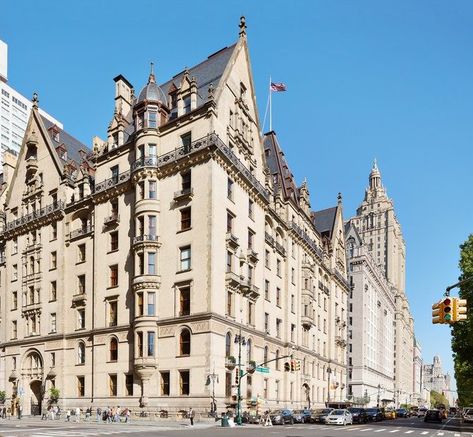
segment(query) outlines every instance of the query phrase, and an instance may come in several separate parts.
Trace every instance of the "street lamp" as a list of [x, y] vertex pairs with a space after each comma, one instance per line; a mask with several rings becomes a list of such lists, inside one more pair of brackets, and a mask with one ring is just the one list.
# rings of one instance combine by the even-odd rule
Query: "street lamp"
[[379, 409], [380, 399], [380, 392], [381, 386], [382, 385], [378, 384], [378, 388], [377, 401], [377, 406]]
[[218, 383], [219, 381], [218, 374], [215, 373], [215, 366], [213, 372], [208, 375], [207, 384], [208, 386], [211, 382], [212, 384], [212, 395], [211, 410], [211, 414], [215, 416], [216, 410], [217, 410], [215, 394], [215, 385], [216, 381]]
[[239, 335], [235, 336], [235, 343], [238, 343], [238, 373], [237, 396], [237, 424], [240, 425], [242, 424], [241, 409], [241, 378], [242, 374], [241, 369], [241, 346], [246, 345], [246, 341], [245, 337], [242, 337], [241, 326], [241, 320], [240, 322]]
[[328, 377], [327, 394], [327, 407], [329, 407], [330, 399], [330, 381], [332, 370], [330, 366], [331, 365], [329, 365], [326, 371], [327, 371]]

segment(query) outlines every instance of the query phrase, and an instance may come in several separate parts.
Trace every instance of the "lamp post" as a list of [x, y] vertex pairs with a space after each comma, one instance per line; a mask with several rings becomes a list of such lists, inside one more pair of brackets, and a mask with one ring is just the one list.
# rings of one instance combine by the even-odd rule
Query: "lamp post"
[[237, 398], [237, 424], [240, 425], [242, 424], [241, 409], [241, 378], [242, 374], [241, 369], [241, 346], [246, 344], [246, 338], [242, 337], [241, 326], [241, 320], [240, 322], [239, 335], [235, 337], [235, 342], [238, 342], [238, 366], [237, 364], [238, 371]]
[[379, 383], [378, 385], [378, 389], [377, 400], [377, 406], [379, 409], [380, 399], [380, 391], [381, 387]]
[[218, 374], [215, 373], [215, 366], [213, 372], [208, 375], [208, 385], [211, 381], [212, 385], [212, 395], [211, 410], [211, 414], [215, 416], [216, 410], [215, 388], [215, 383], [217, 382], [218, 384]]
[[328, 377], [327, 394], [327, 407], [329, 407], [330, 399], [330, 382], [332, 370], [330, 366], [331, 365], [329, 365], [326, 371], [327, 371]]

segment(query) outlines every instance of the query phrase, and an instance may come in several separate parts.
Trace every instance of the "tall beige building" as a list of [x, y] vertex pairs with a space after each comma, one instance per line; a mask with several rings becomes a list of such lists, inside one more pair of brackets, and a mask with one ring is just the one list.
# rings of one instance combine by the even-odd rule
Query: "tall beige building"
[[[260, 398], [268, 408], [323, 405], [325, 401], [346, 399], [346, 354], [347, 280], [341, 203], [328, 211], [312, 212], [307, 184], [296, 185], [274, 131], [261, 138], [244, 22], [242, 18], [238, 42], [215, 53], [201, 63], [158, 85], [153, 69], [139, 94], [122, 74], [115, 78], [115, 109], [106, 140], [94, 137], [92, 150], [40, 115], [35, 99], [14, 173], [6, 162], [1, 233], [1, 361], [8, 402], [23, 405], [24, 414], [37, 413], [48, 399], [51, 386], [60, 389], [60, 406], [117, 405], [174, 411], [192, 406], [199, 411], [209, 410], [213, 395], [219, 409], [236, 404], [235, 372], [232, 363], [240, 355], [243, 368], [281, 358], [268, 364], [269, 371], [242, 378], [242, 396], [245, 409]], [[300, 372], [284, 372], [290, 353], [302, 363]]]
[[380, 172], [375, 161], [369, 176], [369, 185], [365, 193], [365, 198], [358, 209], [355, 217], [351, 219], [351, 223], [355, 226], [369, 253], [383, 273], [391, 289], [395, 305], [394, 360], [394, 377], [395, 401], [396, 405], [413, 402], [414, 396], [413, 390], [414, 336], [414, 324], [405, 290], [405, 244], [400, 225], [395, 214], [393, 201], [388, 197], [381, 180]]

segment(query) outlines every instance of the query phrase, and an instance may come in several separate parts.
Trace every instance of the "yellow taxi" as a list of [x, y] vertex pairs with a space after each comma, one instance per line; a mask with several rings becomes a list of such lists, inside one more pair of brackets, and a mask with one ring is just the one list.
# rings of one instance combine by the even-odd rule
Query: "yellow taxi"
[[384, 415], [385, 419], [395, 419], [396, 417], [396, 413], [394, 409], [387, 409], [384, 411]]

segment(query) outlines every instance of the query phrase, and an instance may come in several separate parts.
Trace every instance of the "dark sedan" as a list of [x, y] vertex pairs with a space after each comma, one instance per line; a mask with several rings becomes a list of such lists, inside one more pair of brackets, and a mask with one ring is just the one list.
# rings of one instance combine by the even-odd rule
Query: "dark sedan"
[[309, 420], [313, 423], [326, 423], [326, 419], [329, 414], [333, 411], [333, 408], [327, 408], [323, 409], [319, 409], [314, 411], [311, 416], [311, 420]]
[[363, 408], [348, 408], [348, 411], [352, 414], [353, 422], [354, 423], [367, 423], [369, 419], [366, 410]]
[[433, 409], [427, 411], [424, 418], [424, 422], [435, 422], [442, 423], [443, 415], [443, 413], [439, 410]]
[[396, 410], [396, 417], [402, 418], [406, 418], [409, 417], [409, 414], [407, 410], [403, 408], [400, 408]]
[[273, 425], [294, 424], [294, 419], [293, 414], [291, 410], [284, 409], [282, 410], [276, 410], [271, 412], [270, 415], [271, 421]]
[[384, 420], [384, 416], [383, 411], [379, 408], [367, 408], [366, 411], [367, 417], [368, 415], [368, 420], [373, 421], [380, 421]]
[[294, 422], [297, 423], [308, 423], [310, 422], [311, 414], [311, 410], [305, 409], [303, 410], [294, 410], [293, 412]]

